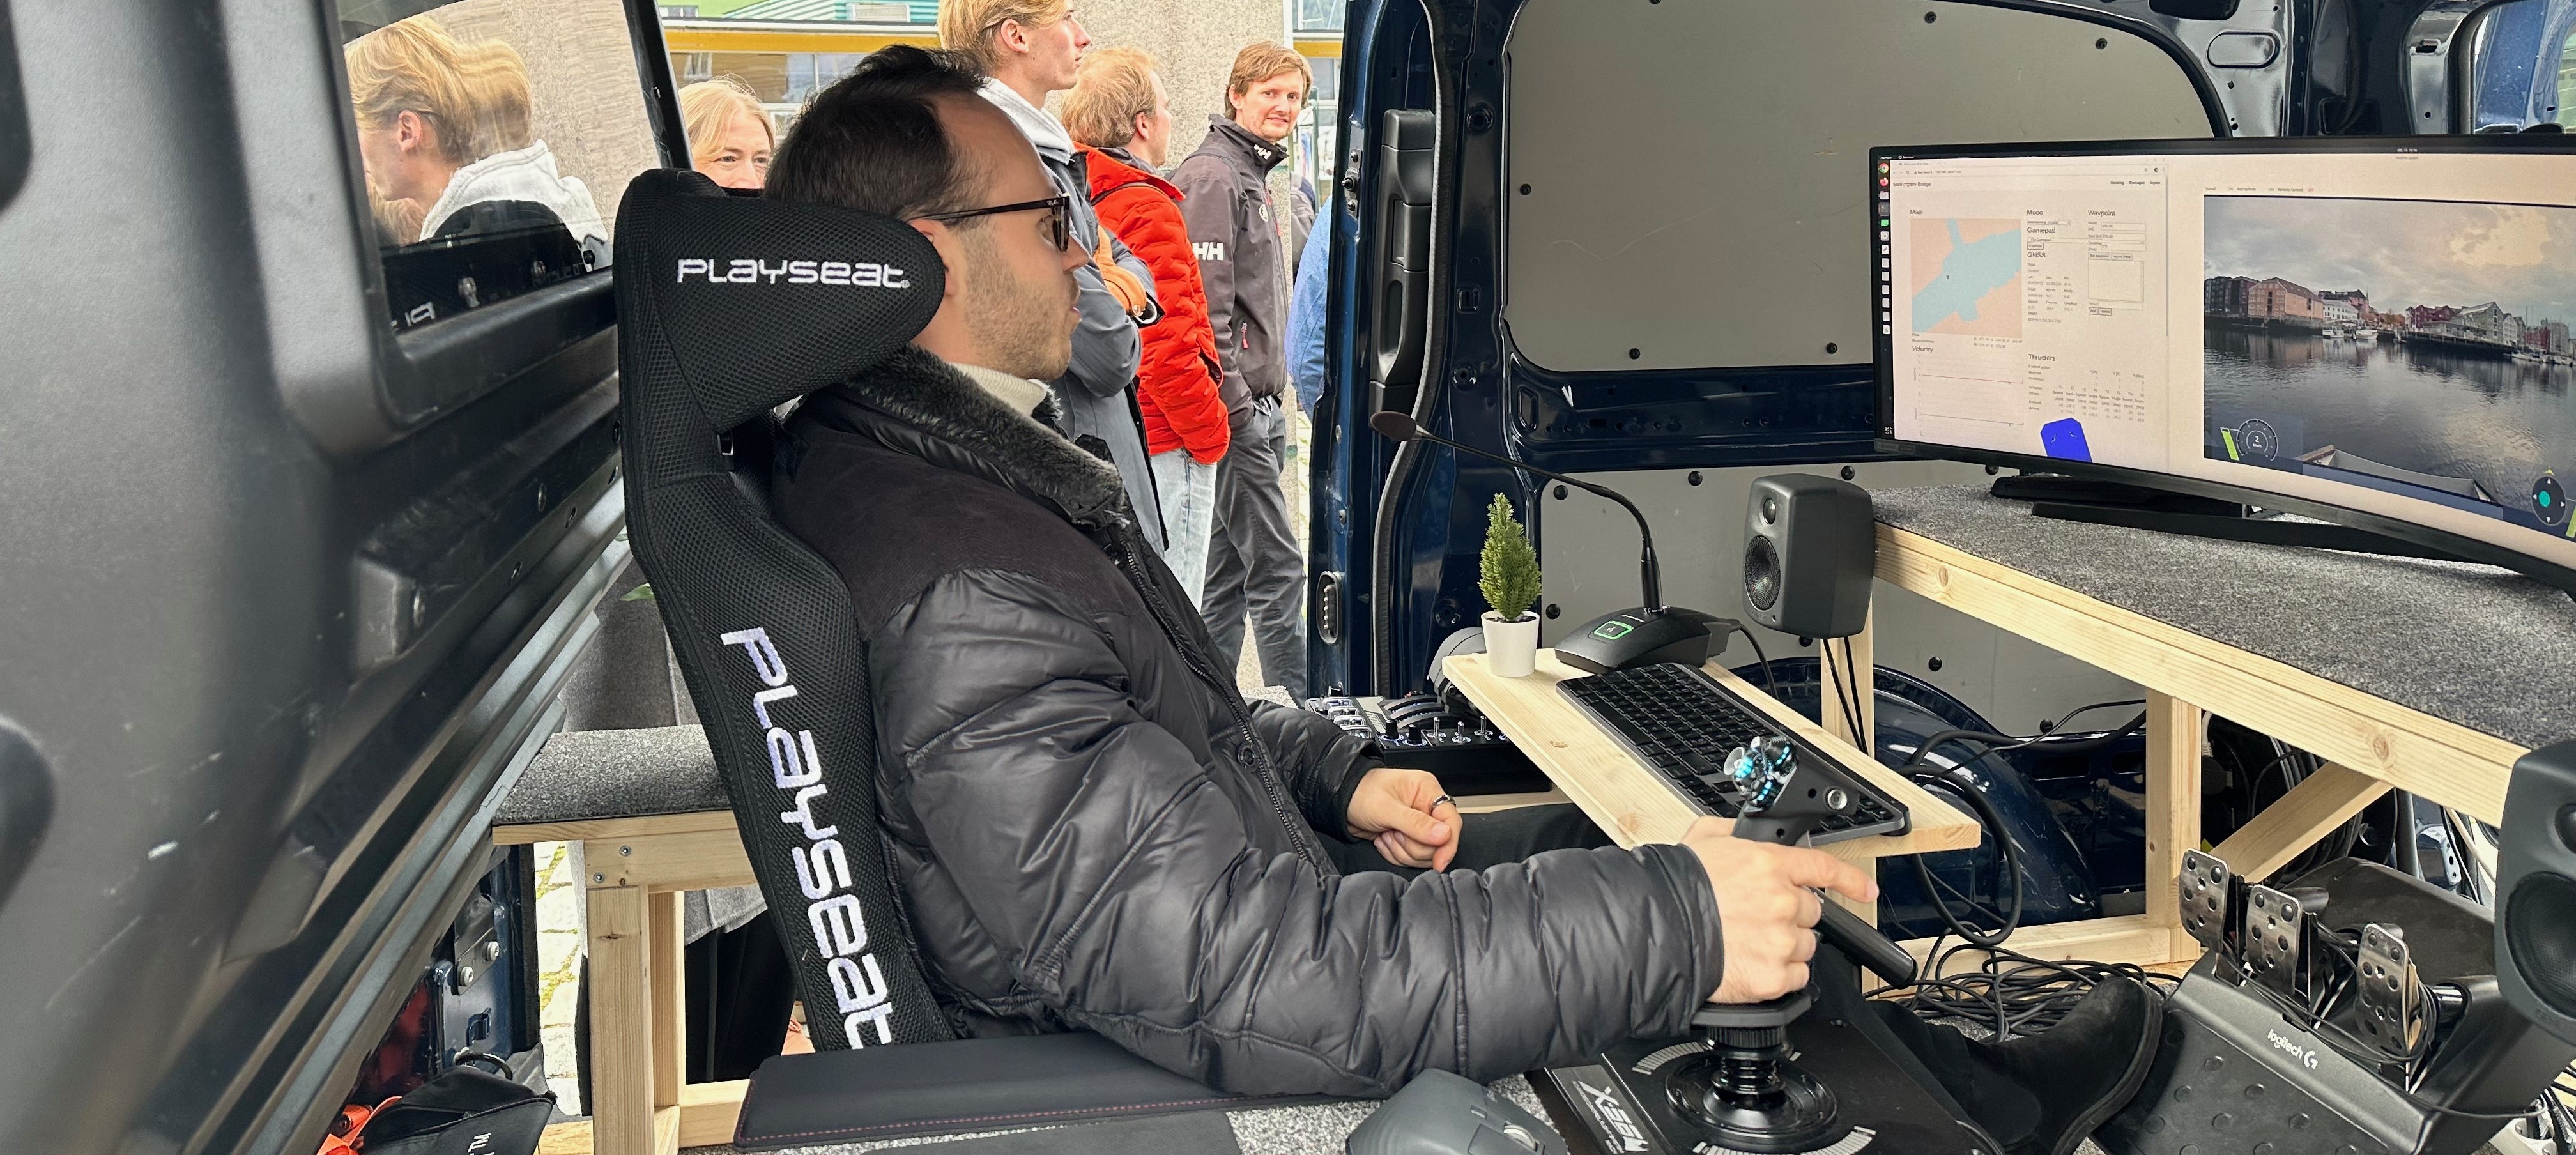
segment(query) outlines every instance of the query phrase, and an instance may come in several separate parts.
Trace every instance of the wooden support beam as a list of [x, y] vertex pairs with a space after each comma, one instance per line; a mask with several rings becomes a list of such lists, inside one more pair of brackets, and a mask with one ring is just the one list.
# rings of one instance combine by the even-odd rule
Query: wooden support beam
[[1460, 813], [1466, 815], [1484, 814], [1533, 806], [1566, 804], [1571, 801], [1562, 791], [1551, 790], [1542, 792], [1463, 796], [1454, 799]]
[[681, 1105], [686, 1081], [685, 944], [681, 892], [654, 892], [649, 898], [652, 1005], [650, 1027], [654, 1107], [658, 1110]]
[[2488, 822], [2499, 822], [2512, 764], [2528, 750], [2512, 742], [2410, 709], [2307, 671], [2194, 634], [1908, 531], [1878, 526], [1878, 578], [2159, 692], [2185, 697], [2256, 730]]
[[2147, 695], [2146, 828], [2146, 916], [2155, 926], [2173, 929], [2177, 948], [2197, 949], [2197, 942], [2179, 933], [2182, 922], [2179, 906], [2178, 880], [2183, 854], [2200, 848], [2201, 762], [2205, 717], [2198, 707], [2173, 696], [2150, 690]]
[[693, 832], [592, 840], [585, 843], [585, 867], [605, 880], [597, 885], [636, 887], [657, 891], [698, 890], [757, 884], [739, 833], [729, 819], [721, 829]]
[[2333, 763], [2325, 764], [2227, 838], [2213, 851], [2234, 873], [2250, 882], [2263, 882], [2316, 841], [2344, 823], [2393, 788], [2389, 783]]
[[749, 1080], [733, 1080], [683, 1086], [680, 1104], [680, 1144], [683, 1148], [725, 1145], [733, 1141]]
[[535, 843], [650, 838], [662, 835], [736, 830], [736, 821], [730, 809], [670, 814], [495, 826], [492, 831], [492, 843], [503, 846]]
[[589, 954], [591, 1101], [586, 1105], [594, 1118], [593, 1141], [597, 1155], [666, 1155], [676, 1148], [657, 1146], [652, 1022], [654, 1005], [651, 896], [641, 888], [594, 886], [587, 891]]

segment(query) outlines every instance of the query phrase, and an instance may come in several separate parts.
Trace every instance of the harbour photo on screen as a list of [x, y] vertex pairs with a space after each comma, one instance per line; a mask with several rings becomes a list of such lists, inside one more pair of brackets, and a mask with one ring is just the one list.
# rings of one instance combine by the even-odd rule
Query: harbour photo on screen
[[2290, 471], [2432, 501], [2549, 532], [2575, 535], [2558, 478], [2576, 471], [2576, 224], [2576, 209], [2487, 203], [2299, 197], [2209, 196], [2204, 200], [2204, 451], [2210, 458]]

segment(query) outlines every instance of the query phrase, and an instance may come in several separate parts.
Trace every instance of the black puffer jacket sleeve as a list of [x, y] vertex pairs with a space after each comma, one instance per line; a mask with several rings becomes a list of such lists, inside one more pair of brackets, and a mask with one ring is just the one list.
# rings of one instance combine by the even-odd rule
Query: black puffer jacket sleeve
[[1371, 743], [1348, 734], [1322, 715], [1265, 701], [1251, 702], [1253, 731], [1273, 753], [1299, 809], [1312, 829], [1347, 841], [1345, 808], [1350, 790], [1368, 770], [1380, 764], [1371, 752]]
[[[1675, 1036], [1721, 976], [1715, 903], [1697, 858], [1678, 847], [1556, 852], [1487, 873], [1339, 875], [1276, 847], [1296, 844], [1247, 826], [1268, 815], [1230, 802], [1220, 776], [1247, 773], [1144, 718], [1135, 703], [1173, 690], [1122, 664], [1114, 638], [1140, 638], [1138, 623], [1080, 608], [1059, 587], [1016, 573], [971, 569], [942, 576], [871, 635], [868, 649], [879, 721], [880, 767], [967, 910], [916, 910], [916, 920], [970, 918], [1007, 959], [1016, 982], [1073, 1024], [1097, 1031], [1158, 1064], [1229, 1091], [1385, 1095], [1429, 1067], [1487, 1080], [1584, 1055], [1635, 1035]], [[1334, 748], [1300, 726], [1275, 728], [1288, 752]], [[1310, 771], [1298, 794], [1319, 795], [1328, 776]]]

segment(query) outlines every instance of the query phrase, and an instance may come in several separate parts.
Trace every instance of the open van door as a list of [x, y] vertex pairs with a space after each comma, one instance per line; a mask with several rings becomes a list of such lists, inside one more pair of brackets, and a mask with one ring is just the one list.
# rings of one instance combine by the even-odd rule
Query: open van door
[[[614, 311], [605, 259], [624, 181], [680, 154], [653, 8], [620, 0], [222, 2], [182, 5], [12, 5], [0, 36], [0, 336], [12, 367], [0, 408], [9, 547], [0, 557], [0, 995], [0, 1151], [312, 1152], [324, 1125], [491, 861], [490, 808], [553, 726], [553, 696], [595, 624], [591, 609], [625, 559], [617, 455]], [[463, 78], [470, 106], [387, 92]]]

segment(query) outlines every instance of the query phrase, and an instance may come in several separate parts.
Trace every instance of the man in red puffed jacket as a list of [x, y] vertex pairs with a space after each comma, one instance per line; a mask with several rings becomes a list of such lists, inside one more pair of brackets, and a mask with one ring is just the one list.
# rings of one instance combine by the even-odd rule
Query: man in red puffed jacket
[[1175, 125], [1166, 90], [1147, 53], [1131, 48], [1111, 48], [1088, 54], [1079, 67], [1076, 86], [1063, 97], [1062, 120], [1086, 160], [1091, 196], [1100, 220], [1151, 269], [1163, 318], [1141, 330], [1142, 348], [1137, 394], [1167, 537], [1165, 560], [1195, 601], [1203, 598], [1216, 499], [1216, 464], [1230, 448], [1229, 413], [1221, 395], [1222, 370], [1200, 271], [1178, 203], [1182, 191], [1150, 170], [1166, 162]]

